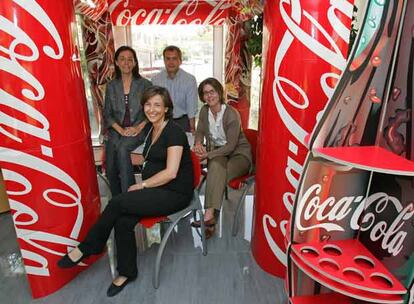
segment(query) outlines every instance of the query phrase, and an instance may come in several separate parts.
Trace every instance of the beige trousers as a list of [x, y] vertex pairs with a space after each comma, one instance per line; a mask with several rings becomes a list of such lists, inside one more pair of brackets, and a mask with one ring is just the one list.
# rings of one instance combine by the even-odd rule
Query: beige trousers
[[247, 174], [250, 168], [250, 162], [244, 155], [236, 155], [231, 157], [221, 156], [208, 160], [208, 171], [206, 179], [205, 209], [212, 208], [220, 211], [221, 208], [223, 197], [228, 181], [234, 178]]

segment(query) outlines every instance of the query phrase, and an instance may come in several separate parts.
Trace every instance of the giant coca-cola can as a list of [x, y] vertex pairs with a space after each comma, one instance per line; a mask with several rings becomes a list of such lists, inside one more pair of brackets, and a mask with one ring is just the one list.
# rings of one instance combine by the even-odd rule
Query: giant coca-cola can
[[83, 267], [69, 271], [58, 269], [55, 262], [76, 245], [99, 215], [99, 197], [90, 139], [90, 131], [84, 90], [79, 61], [79, 55], [73, 35], [76, 31], [73, 4], [73, 0], [51, 1], [44, 1], [3, 0], [0, 6], [0, 30], [2, 37], [0, 41], [0, 165], [4, 177], [17, 235], [27, 275], [34, 298], [45, 296], [57, 290], [73, 278]]
[[286, 258], [284, 240], [297, 186], [307, 152], [306, 139], [314, 127], [319, 114], [332, 94], [337, 81], [345, 67], [349, 40], [349, 33], [353, 8], [353, 0], [332, 1], [318, 0], [311, 1], [289, 0], [280, 0], [276, 1], [265, 1], [264, 14], [264, 77], [260, 118], [259, 148], [257, 162], [254, 232], [252, 239], [252, 252], [259, 265], [265, 270], [282, 278], [285, 272]]

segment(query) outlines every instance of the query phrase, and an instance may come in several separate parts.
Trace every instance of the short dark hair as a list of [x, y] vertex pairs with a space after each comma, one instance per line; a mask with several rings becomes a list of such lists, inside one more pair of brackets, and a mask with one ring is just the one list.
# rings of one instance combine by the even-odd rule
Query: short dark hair
[[165, 115], [165, 119], [169, 119], [173, 117], [173, 105], [172, 100], [168, 91], [166, 88], [158, 86], [151, 86], [144, 90], [141, 100], [141, 105], [143, 109], [145, 104], [150, 98], [151, 98], [157, 95], [159, 95], [162, 99], [165, 107], [169, 108], [168, 109]]
[[219, 99], [221, 104], [224, 104], [225, 102], [224, 91], [223, 87], [219, 81], [217, 79], [213, 78], [207, 78], [200, 83], [198, 87], [198, 94], [200, 99], [204, 104], [205, 102], [203, 89], [205, 85], [211, 85], [214, 89], [219, 95]]
[[177, 53], [179, 57], [180, 61], [182, 61], [182, 53], [180, 49], [181, 48], [177, 48], [179, 47], [172, 45], [170, 45], [166, 47], [163, 51], [163, 58], [165, 58], [165, 53], [168, 52], [174, 51], [177, 52]]
[[[139, 65], [136, 53], [134, 49], [128, 46], [120, 46], [116, 51], [114, 57], [114, 58], [116, 62], [121, 52], [125, 51], [129, 51], [133, 54], [134, 62], [135, 60], [135, 65], [132, 71], [132, 73], [133, 77], [138, 79], [142, 77], [141, 76], [139, 73]], [[114, 62], [115, 70], [115, 77], [117, 78], [121, 78], [122, 76], [122, 74], [120, 69]]]

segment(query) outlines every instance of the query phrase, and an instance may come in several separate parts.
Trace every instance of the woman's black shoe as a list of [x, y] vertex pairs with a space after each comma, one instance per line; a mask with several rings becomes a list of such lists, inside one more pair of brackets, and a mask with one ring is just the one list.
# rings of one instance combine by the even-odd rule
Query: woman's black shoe
[[78, 265], [84, 258], [86, 258], [85, 254], [84, 254], [76, 261], [72, 261], [67, 253], [66, 255], [61, 258], [57, 263], [58, 267], [64, 269], [71, 268]]
[[113, 283], [112, 282], [107, 291], [107, 295], [108, 297], [112, 297], [116, 295], [123, 290], [124, 287], [129, 283], [135, 280], [137, 278], [127, 278], [122, 284], [118, 286]]

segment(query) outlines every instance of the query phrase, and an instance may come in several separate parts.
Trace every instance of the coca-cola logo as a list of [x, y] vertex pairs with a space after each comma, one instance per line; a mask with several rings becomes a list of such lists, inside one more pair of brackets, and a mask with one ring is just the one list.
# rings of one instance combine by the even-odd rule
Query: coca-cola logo
[[[349, 218], [349, 227], [354, 230], [365, 231], [369, 231], [369, 237], [373, 242], [380, 241], [382, 249], [395, 256], [402, 250], [404, 241], [407, 235], [406, 231], [401, 230], [405, 222], [411, 219], [414, 214], [414, 203], [409, 203], [404, 207], [398, 199], [383, 192], [374, 193], [365, 198], [363, 195], [357, 196], [348, 196], [337, 199], [332, 196], [322, 200], [319, 196], [323, 187], [319, 184], [314, 184], [307, 189], [299, 201], [297, 207], [297, 212], [295, 216], [295, 227], [300, 231], [306, 231], [316, 229], [322, 229], [328, 232], [337, 231], [345, 231], [344, 227], [337, 223]], [[391, 208], [397, 216], [386, 221], [376, 219], [386, 210], [390, 211]]]
[[[279, 117], [292, 136], [288, 141], [288, 148], [286, 164], [284, 172], [286, 183], [292, 190], [285, 192], [282, 197], [283, 206], [287, 210], [288, 216], [279, 219], [279, 223], [268, 214], [264, 215], [262, 219], [266, 239], [271, 249], [280, 262], [286, 266], [286, 256], [283, 250], [279, 246], [273, 238], [269, 228], [279, 227], [280, 233], [285, 234], [287, 222], [294, 202], [295, 192], [299, 184], [299, 178], [303, 170], [303, 160], [299, 155], [299, 149], [306, 149], [306, 137], [312, 132], [296, 121], [295, 117], [303, 117], [305, 113], [295, 116], [290, 112], [289, 108], [299, 112], [306, 112], [308, 118], [311, 112], [316, 112], [315, 107], [324, 103], [319, 100], [310, 100], [307, 90], [312, 91], [318, 90], [317, 83], [320, 85], [321, 95], [325, 95], [325, 103], [332, 94], [334, 89], [331, 85], [330, 79], [339, 80], [340, 74], [333, 71], [332, 66], [342, 72], [346, 65], [346, 60], [337, 41], [333, 39], [326, 28], [331, 27], [333, 32], [337, 34], [344, 42], [348, 42], [350, 29], [337, 16], [341, 14], [348, 18], [349, 24], [352, 16], [353, 5], [345, 0], [331, 1], [327, 11], [320, 10], [319, 14], [327, 16], [328, 24], [324, 25], [314, 18], [307, 10], [303, 9], [300, 0], [279, 0], [279, 13], [286, 29], [282, 36], [281, 41], [275, 53], [273, 70], [274, 78], [272, 86], [273, 98]], [[315, 72], [307, 77], [315, 78], [315, 87], [302, 88], [300, 83], [284, 75], [285, 68], [281, 70], [281, 66], [289, 66], [290, 60], [302, 60], [298, 58], [293, 58], [292, 53], [297, 52], [292, 45], [293, 43], [305, 46], [309, 52], [326, 64], [327, 68], [319, 76]], [[306, 32], [300, 25], [304, 23], [312, 23], [312, 28], [318, 30], [318, 35]], [[314, 119], [313, 127], [322, 112], [306, 120]], [[320, 41], [327, 41], [329, 45], [325, 45]], [[297, 96], [296, 99], [290, 96]], [[303, 77], [298, 78], [302, 81]]]
[[173, 7], [169, 7], [159, 8], [151, 6], [146, 8], [141, 6], [131, 5], [129, 0], [113, 0], [109, 7], [109, 11], [114, 24], [120, 26], [130, 25], [169, 24], [186, 24], [209, 25], [222, 25], [225, 21], [228, 15], [228, 11], [231, 6], [228, 0], [211, 1], [191, 0], [184, 0], [178, 3]]
[[74, 0], [75, 11], [85, 16], [86, 16], [96, 22], [107, 10], [108, 6], [108, 4], [106, 0], [87, 0], [89, 1]]
[[[41, 45], [27, 32], [21, 27], [25, 22], [15, 22], [1, 16], [0, 31], [6, 33], [11, 39], [6, 46], [6, 40], [1, 40], [0, 51], [0, 68], [3, 73], [11, 75], [20, 80], [12, 85], [1, 81], [0, 94], [0, 104], [4, 110], [0, 110], [0, 137], [5, 136], [9, 140], [2, 140], [3, 144], [0, 148], [0, 161], [4, 178], [8, 183], [8, 192], [10, 206], [13, 211], [13, 218], [18, 238], [28, 244], [21, 252], [24, 259], [31, 261], [26, 268], [27, 274], [41, 276], [49, 276], [48, 263], [42, 252], [60, 256], [65, 253], [56, 251], [56, 244], [62, 244], [66, 246], [76, 246], [83, 220], [83, 208], [81, 204], [81, 191], [75, 180], [64, 171], [52, 163], [54, 158], [51, 143], [50, 124], [48, 119], [36, 108], [36, 104], [42, 102], [47, 95], [44, 85], [30, 70], [24, 67], [24, 63], [36, 64], [42, 54], [53, 60], [58, 60], [63, 57], [64, 51], [61, 38], [54, 24], [48, 15], [36, 1], [30, 0], [13, 0], [17, 5], [34, 19], [39, 26], [36, 30], [49, 35], [55, 45]], [[39, 204], [43, 209], [48, 205], [60, 208], [76, 208], [77, 215], [69, 235], [59, 235], [35, 229], [37, 223], [42, 222], [38, 210]], [[13, 148], [2, 146], [8, 141], [24, 144], [23, 138], [35, 137], [40, 144], [41, 157], [30, 154], [30, 150], [23, 152]], [[42, 181], [27, 178], [33, 171], [44, 176], [44, 181], [52, 181], [56, 188], [41, 189], [42, 196], [40, 204], [38, 198], [34, 199], [37, 203], [26, 201], [28, 196], [34, 190], [33, 184], [40, 185]], [[15, 117], [26, 117], [24, 122]], [[20, 92], [18, 88], [24, 88]]]
[[[311, 130], [306, 130], [293, 118], [284, 105], [285, 102], [299, 110], [305, 110], [309, 107], [310, 103], [306, 90], [298, 85], [294, 80], [284, 77], [280, 71], [280, 68], [288, 54], [291, 46], [295, 40], [308, 48], [308, 50], [325, 62], [343, 72], [346, 65], [346, 59], [343, 55], [338, 45], [320, 23], [312, 17], [310, 13], [302, 9], [299, 0], [281, 0], [279, 4], [279, 8], [282, 19], [287, 27], [275, 56], [274, 66], [275, 78], [273, 84], [273, 93], [274, 101], [280, 117], [291, 134], [303, 145], [305, 145], [305, 138]], [[345, 41], [349, 42], [349, 29], [336, 17], [335, 10], [351, 18], [353, 8], [352, 4], [344, 0], [340, 1], [330, 1], [331, 5], [327, 13], [329, 22], [334, 31]], [[327, 81], [330, 78], [339, 79], [340, 75], [330, 70], [321, 74], [319, 83], [325, 95], [327, 100], [332, 96], [334, 88], [329, 85]], [[323, 38], [329, 43], [330, 47], [326, 46], [317, 39], [318, 35], [313, 35], [304, 31], [300, 26], [302, 17], [311, 23], [315, 29], [317, 29]], [[300, 100], [291, 99], [290, 95], [300, 95]], [[285, 88], [295, 91], [299, 94], [289, 94]], [[289, 7], [290, 15], [287, 12]]]

